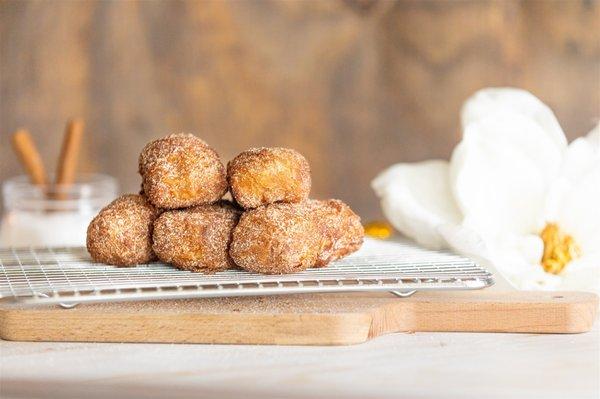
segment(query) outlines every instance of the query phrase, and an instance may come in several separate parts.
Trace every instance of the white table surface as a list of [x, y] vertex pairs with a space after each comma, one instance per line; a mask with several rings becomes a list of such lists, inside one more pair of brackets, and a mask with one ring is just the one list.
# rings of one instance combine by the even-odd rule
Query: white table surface
[[186, 397], [303, 398], [307, 397], [394, 398], [406, 397], [415, 398], [513, 398], [518, 397], [553, 398], [599, 398], [600, 332], [597, 321], [592, 332], [573, 335], [430, 333], [396, 334], [385, 336], [356, 346], [322, 347], [137, 344], [32, 343], [0, 341], [0, 398], [30, 397], [95, 398], [106, 397], [173, 398]]

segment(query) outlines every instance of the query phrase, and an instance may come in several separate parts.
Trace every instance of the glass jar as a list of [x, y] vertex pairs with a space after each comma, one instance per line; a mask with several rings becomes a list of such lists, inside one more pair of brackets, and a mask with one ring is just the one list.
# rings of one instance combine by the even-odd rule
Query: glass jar
[[5, 181], [2, 188], [4, 204], [4, 212], [0, 226], [0, 247], [59, 246], [85, 246], [87, 226], [100, 209], [106, 205], [117, 196], [117, 183], [115, 179], [109, 176], [100, 174], [82, 174], [77, 182], [71, 185], [55, 186], [37, 186], [30, 183], [27, 176], [18, 176]]

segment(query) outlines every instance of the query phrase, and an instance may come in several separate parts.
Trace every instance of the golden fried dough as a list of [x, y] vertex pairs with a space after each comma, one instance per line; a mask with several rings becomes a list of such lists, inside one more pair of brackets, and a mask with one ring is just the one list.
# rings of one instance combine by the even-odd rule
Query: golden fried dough
[[294, 150], [286, 148], [256, 148], [241, 153], [228, 163], [227, 172], [227, 177], [231, 192], [237, 203], [245, 209], [255, 208], [259, 206], [277, 202], [283, 202], [298, 203], [308, 198], [311, 184], [310, 169], [307, 161], [301, 154]]
[[304, 204], [276, 203], [247, 211], [242, 215], [238, 224], [233, 231], [233, 238], [229, 252], [234, 262], [240, 267], [248, 271], [269, 274], [291, 273], [303, 270], [314, 265], [318, 258], [319, 242], [315, 237], [317, 231], [310, 215], [310, 208]]
[[212, 272], [223, 270], [234, 266], [228, 253], [228, 249], [233, 229], [238, 221], [241, 211], [227, 201], [221, 201], [214, 204], [205, 204], [186, 209], [166, 211], [155, 221], [153, 235], [153, 249], [160, 260], [170, 263], [181, 269], [193, 271]]
[[202, 140], [192, 134], [173, 134], [151, 142], [144, 147], [139, 158], [139, 172], [142, 176], [143, 182], [143, 191], [151, 203], [160, 208], [170, 209], [186, 207], [218, 201], [227, 190], [227, 186], [225, 169], [216, 152]]
[[128, 194], [120, 197], [101, 210], [88, 226], [87, 235], [87, 249], [94, 261], [120, 266], [129, 266], [151, 261], [154, 257], [151, 240], [152, 224], [160, 212], [149, 203], [144, 196], [133, 194]]
[[230, 247], [230, 254], [235, 263], [245, 270], [267, 274], [292, 273], [311, 267], [322, 267], [359, 249], [362, 244], [364, 233], [359, 217], [345, 204], [338, 200], [319, 201], [309, 200], [298, 204], [284, 203], [271, 204], [247, 211], [242, 216], [233, 233], [233, 240]]
[[340, 200], [331, 199], [329, 200], [311, 200], [307, 201], [307, 205], [311, 208], [311, 217], [314, 222], [319, 233], [320, 240], [319, 255], [314, 267], [321, 267], [325, 266], [332, 261], [342, 258], [357, 250], [361, 247], [364, 236], [364, 230], [359, 218], [350, 208], [350, 207]]

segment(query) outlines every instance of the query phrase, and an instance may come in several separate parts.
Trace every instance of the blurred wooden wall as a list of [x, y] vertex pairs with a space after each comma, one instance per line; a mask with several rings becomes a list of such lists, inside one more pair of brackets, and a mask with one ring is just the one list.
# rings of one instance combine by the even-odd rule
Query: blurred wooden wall
[[56, 160], [66, 119], [78, 114], [87, 120], [86, 154], [81, 168], [117, 175], [125, 191], [136, 191], [139, 183], [136, 171], [137, 156], [144, 143], [167, 133], [183, 131], [196, 133], [213, 145], [226, 161], [250, 146], [290, 146], [304, 153], [312, 164], [315, 197], [338, 197], [346, 200], [368, 219], [378, 215], [378, 204], [368, 184], [378, 171], [395, 162], [448, 156], [459, 137], [458, 113], [463, 100], [480, 87], [511, 85], [529, 89], [553, 108], [571, 140], [589, 130], [600, 113], [600, 3], [594, 1], [329, 1], [3, 1], [0, 5], [0, 180], [20, 172], [8, 143], [9, 133], [21, 126], [28, 127], [37, 138], [48, 164]]

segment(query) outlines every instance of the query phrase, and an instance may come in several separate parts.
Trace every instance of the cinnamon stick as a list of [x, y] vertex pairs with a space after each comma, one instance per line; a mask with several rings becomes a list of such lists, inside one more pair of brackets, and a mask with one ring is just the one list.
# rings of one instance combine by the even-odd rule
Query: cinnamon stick
[[68, 122], [64, 137], [56, 173], [55, 184], [59, 186], [69, 185], [75, 183], [77, 165], [79, 156], [84, 126], [83, 120], [76, 118]]
[[21, 129], [12, 134], [12, 144], [14, 149], [32, 184], [39, 185], [46, 185], [48, 181], [45, 168], [41, 157], [29, 132], [25, 129]]

